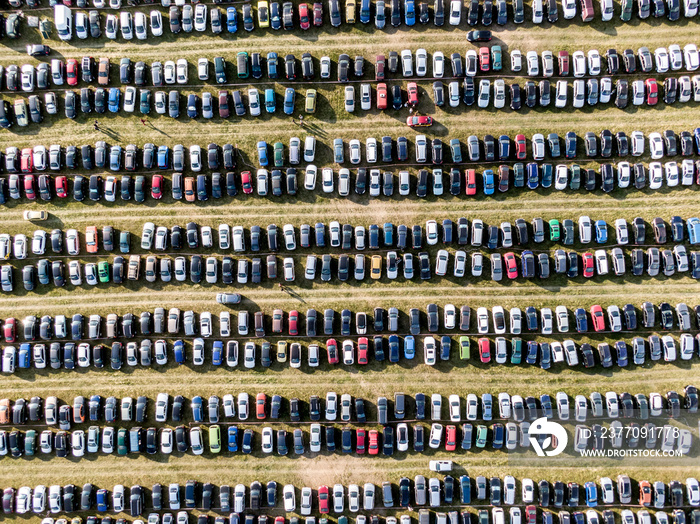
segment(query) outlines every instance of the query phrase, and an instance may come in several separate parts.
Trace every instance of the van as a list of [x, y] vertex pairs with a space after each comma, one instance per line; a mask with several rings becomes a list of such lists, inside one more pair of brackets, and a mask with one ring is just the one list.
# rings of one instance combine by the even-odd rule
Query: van
[[71, 40], [72, 36], [72, 17], [71, 10], [65, 5], [58, 4], [54, 6], [54, 23], [60, 40], [67, 41]]
[[245, 79], [249, 77], [248, 64], [248, 54], [244, 51], [240, 51], [237, 55], [237, 61], [238, 79]]
[[131, 255], [129, 258], [129, 262], [127, 278], [130, 280], [138, 280], [139, 276], [140, 264], [140, 255]]

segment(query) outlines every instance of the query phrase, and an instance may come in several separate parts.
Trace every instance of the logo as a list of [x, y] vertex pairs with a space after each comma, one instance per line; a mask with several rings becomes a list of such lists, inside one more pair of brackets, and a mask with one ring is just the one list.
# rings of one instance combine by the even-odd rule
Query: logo
[[[540, 417], [531, 424], [528, 434], [531, 445], [535, 450], [538, 456], [542, 457], [546, 456], [551, 457], [561, 454], [564, 450], [568, 443], [568, 436], [564, 427], [556, 422], [550, 421], [545, 417]], [[556, 448], [552, 449], [548, 449], [552, 444], [552, 437], [556, 437]], [[547, 435], [540, 445], [540, 443], [537, 437]]]

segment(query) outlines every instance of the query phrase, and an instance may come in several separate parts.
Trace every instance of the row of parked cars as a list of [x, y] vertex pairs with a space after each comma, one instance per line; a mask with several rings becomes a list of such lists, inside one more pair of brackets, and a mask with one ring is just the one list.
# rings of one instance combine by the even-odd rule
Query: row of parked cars
[[[68, 283], [73, 286], [105, 284], [109, 283], [122, 284], [126, 281], [165, 282], [184, 282], [188, 280], [195, 284], [258, 284], [266, 280], [282, 279], [286, 282], [295, 282], [298, 270], [305, 280], [328, 282], [336, 278], [339, 282], [387, 279], [394, 280], [399, 278], [429, 280], [434, 277], [463, 278], [468, 276], [488, 278], [496, 282], [504, 281], [504, 273], [508, 280], [537, 278], [544, 279], [560, 275], [567, 278], [605, 276], [644, 275], [669, 277], [686, 273], [692, 278], [700, 278], [700, 252], [695, 251], [688, 253], [684, 245], [677, 245], [672, 249], [648, 248], [646, 255], [642, 249], [633, 249], [628, 259], [621, 248], [614, 248], [608, 253], [604, 248], [582, 254], [556, 249], [551, 259], [549, 253], [526, 250], [519, 255], [514, 252], [494, 253], [486, 257], [480, 252], [471, 252], [469, 274], [467, 268], [467, 251], [458, 250], [452, 254], [444, 249], [438, 250], [431, 263], [431, 255], [425, 250], [415, 254], [390, 251], [384, 256], [376, 254], [306, 255], [305, 260], [289, 256], [284, 257], [280, 268], [278, 258], [274, 253], [266, 257], [240, 258], [193, 255], [176, 257], [148, 255], [142, 264], [142, 255], [116, 256], [110, 261], [88, 262], [39, 259], [37, 263], [22, 266], [19, 270], [23, 287], [27, 291], [33, 291], [40, 285], [64, 286]], [[3, 292], [12, 292], [15, 288], [15, 266], [8, 264], [0, 266], [0, 285]]]
[[378, 333], [404, 331], [407, 323], [410, 335], [420, 335], [425, 327], [428, 333], [439, 333], [441, 329], [470, 332], [475, 322], [478, 334], [507, 334], [540, 333], [546, 335], [554, 333], [555, 325], [558, 333], [567, 333], [574, 330], [579, 333], [590, 333], [589, 325], [597, 332], [635, 331], [652, 329], [690, 331], [700, 327], [700, 305], [692, 309], [682, 302], [673, 307], [667, 302], [662, 302], [657, 306], [647, 301], [640, 305], [639, 311], [631, 304], [606, 306], [605, 310], [599, 305], [592, 306], [589, 313], [582, 307], [575, 308], [571, 323], [568, 308], [562, 305], [537, 309], [531, 305], [525, 308], [513, 307], [507, 311], [502, 306], [478, 307], [472, 323], [472, 310], [467, 304], [458, 308], [451, 304], [444, 304], [441, 316], [438, 304], [428, 304], [423, 314], [419, 308], [411, 308], [406, 314], [393, 307], [386, 309], [377, 306], [371, 314], [364, 311], [353, 312], [346, 308], [338, 313], [332, 309], [325, 309], [322, 314], [314, 309], [308, 309], [303, 316], [296, 309], [286, 313], [281, 309], [274, 309], [271, 314], [239, 310], [235, 320], [228, 310], [215, 315], [206, 311], [198, 314], [191, 310], [156, 308], [154, 312], [144, 311], [139, 315], [109, 313], [105, 319], [97, 313], [86, 317], [81, 314], [36, 317], [32, 315], [25, 317], [21, 323], [12, 316], [2, 322], [2, 335], [6, 343], [18, 342], [18, 330], [25, 341], [61, 339], [69, 338], [74, 341], [143, 337], [160, 334], [211, 337], [218, 331], [220, 337], [227, 338], [233, 336], [235, 326], [238, 335], [248, 336], [253, 329], [249, 321], [254, 318], [254, 332], [257, 337], [265, 337], [269, 327], [271, 335], [300, 336], [303, 327], [305, 337], [339, 334], [343, 336], [366, 335], [371, 331]]
[[[278, 508], [308, 516], [305, 524], [315, 524], [317, 518], [309, 515], [318, 512], [323, 516], [329, 513], [341, 514], [338, 518], [339, 524], [347, 524], [348, 520], [344, 513], [355, 513], [383, 508], [409, 508], [420, 505], [418, 524], [430, 524], [430, 513], [424, 506], [435, 507], [461, 505], [491, 505], [495, 524], [504, 524], [503, 505], [514, 506], [509, 511], [511, 524], [523, 522], [522, 508], [516, 507], [518, 498], [525, 507], [527, 523], [534, 524], [538, 508], [559, 508], [559, 519], [562, 524], [594, 524], [599, 519], [597, 511], [589, 508], [585, 519], [582, 512], [576, 511], [572, 514], [560, 508], [595, 507], [600, 504], [609, 505], [618, 502], [624, 506], [632, 504], [633, 496], [638, 493], [641, 507], [658, 509], [682, 507], [686, 500], [691, 507], [698, 505], [698, 481], [693, 477], [685, 478], [685, 485], [675, 479], [667, 485], [663, 481], [632, 480], [628, 475], [620, 475], [613, 481], [609, 476], [587, 482], [582, 486], [574, 482], [551, 481], [544, 479], [536, 482], [530, 478], [470, 476], [465, 474], [456, 479], [450, 474], [441, 479], [417, 475], [412, 479], [403, 476], [396, 484], [385, 480], [380, 487], [372, 483], [310, 487], [297, 488], [290, 483], [280, 487], [275, 480], [264, 484], [256, 480], [248, 486], [243, 484], [215, 486], [208, 482], [186, 481], [182, 487], [178, 482], [167, 485], [155, 484], [147, 490], [141, 486], [132, 486], [129, 490], [119, 483], [110, 490], [88, 483], [81, 488], [71, 484], [46, 486], [7, 488], [3, 491], [4, 513], [53, 513], [95, 510], [102, 512], [130, 512], [132, 516], [139, 516], [145, 509], [178, 511], [177, 523], [187, 524], [189, 509], [230, 513], [231, 524], [242, 519], [253, 524], [257, 518], [243, 512]], [[449, 517], [450, 524], [469, 524], [473, 519], [467, 509], [460, 516]], [[602, 516], [606, 524], [614, 524], [616, 519], [612, 510], [605, 509]], [[638, 512], [640, 524], [651, 524], [651, 517], [646, 509]], [[658, 510], [655, 514], [657, 524], [669, 524], [668, 514]], [[635, 522], [633, 511], [626, 509], [622, 511], [623, 523]], [[478, 522], [489, 523], [489, 510], [480, 509]], [[148, 518], [149, 524], [161, 524], [161, 515], [152, 512]], [[171, 513], [164, 513], [163, 524], [175, 522]], [[367, 516], [359, 514], [355, 518], [358, 523], [367, 524]], [[411, 516], [401, 515], [401, 524], [411, 524]], [[396, 524], [396, 517], [386, 516], [386, 524]], [[369, 522], [379, 524], [381, 518], [373, 514]], [[230, 520], [217, 516], [217, 523], [226, 524]], [[276, 517], [275, 523], [285, 524], [285, 517]], [[257, 520], [263, 524], [267, 521], [267, 516], [261, 515]], [[145, 508], [145, 501], [147, 493], [151, 507]], [[208, 515], [204, 521], [198, 520], [198, 524], [207, 524]], [[449, 521], [443, 512], [443, 524]]]
[[359, 168], [353, 172], [346, 168], [339, 169], [337, 175], [331, 167], [319, 169], [311, 163], [301, 174], [294, 166], [284, 170], [259, 168], [254, 175], [250, 171], [201, 173], [191, 177], [177, 171], [169, 177], [157, 172], [150, 175], [89, 175], [13, 174], [0, 178], [0, 204], [25, 197], [29, 201], [49, 201], [72, 196], [75, 201], [115, 201], [142, 203], [149, 199], [158, 200], [168, 193], [172, 199], [191, 203], [236, 196], [239, 192], [261, 196], [297, 196], [300, 182], [305, 191], [316, 191], [318, 186], [325, 195], [351, 196], [367, 194], [371, 197], [415, 196], [421, 198], [432, 196], [487, 195], [507, 192], [512, 188], [571, 190], [579, 190], [611, 192], [615, 189], [678, 187], [696, 185], [700, 179], [700, 168], [694, 160], [684, 159], [679, 165], [676, 161], [652, 162], [648, 165], [623, 161], [614, 166], [602, 163], [599, 170], [581, 168], [578, 164], [523, 163], [517, 162], [512, 165], [501, 164], [497, 169], [484, 169], [481, 173], [474, 169], [443, 168], [419, 169], [415, 175], [406, 169], [395, 173], [387, 170]]
[[[582, 138], [573, 132], [566, 133], [562, 140], [557, 133], [542, 134], [536, 132], [529, 141], [522, 133], [511, 139], [507, 134], [496, 137], [487, 134], [481, 139], [475, 135], [467, 136], [465, 148], [459, 139], [451, 139], [447, 145], [440, 139], [428, 140], [425, 135], [417, 135], [413, 144], [405, 137], [384, 136], [379, 140], [371, 136], [365, 140], [364, 149], [365, 162], [369, 164], [402, 162], [409, 161], [409, 153], [412, 148], [417, 163], [441, 164], [446, 160], [448, 147], [452, 163], [475, 162], [504, 162], [527, 159], [529, 142], [531, 159], [537, 162], [547, 158], [572, 160], [578, 157], [579, 142], [583, 142], [586, 159], [597, 159], [637, 157], [649, 155], [652, 160], [661, 160], [666, 157], [693, 156], [700, 150], [700, 127], [691, 132], [685, 130], [678, 134], [671, 130], [650, 133], [647, 139], [642, 132], [635, 131], [629, 136], [623, 132], [601, 131], [599, 138], [594, 132], [586, 132]], [[234, 145], [210, 143], [204, 148], [195, 144], [187, 148], [179, 144], [171, 148], [165, 145], [145, 144], [141, 150], [136, 144], [110, 146], [104, 141], [98, 141], [94, 148], [89, 145], [64, 147], [59, 144], [21, 148], [9, 146], [0, 157], [4, 171], [10, 174], [28, 174], [46, 171], [110, 169], [110, 171], [165, 170], [184, 171], [188, 166], [192, 172], [230, 170], [236, 169], [238, 152]], [[271, 147], [264, 139], [257, 143], [255, 154], [259, 166], [280, 168], [287, 164], [314, 163], [319, 145], [314, 136], [309, 135], [302, 141], [296, 137], [291, 137], [288, 148], [281, 142], [274, 142]], [[336, 138], [330, 147], [335, 164], [358, 164], [362, 162], [363, 149], [361, 141], [353, 138], [346, 147], [344, 139]], [[618, 171], [627, 170], [627, 179], [631, 168], [628, 164], [618, 164]], [[312, 171], [314, 187], [318, 168], [313, 165], [306, 167]], [[243, 187], [244, 192], [252, 193], [252, 180], [248, 180], [249, 187]], [[549, 179], [555, 178], [550, 165]], [[523, 176], [525, 167], [521, 165], [520, 169]]]
[[[573, 52], [531, 51], [510, 50], [506, 59], [501, 45], [494, 45], [467, 50], [463, 59], [458, 51], [447, 55], [437, 50], [430, 56], [425, 49], [393, 51], [376, 55], [374, 62], [374, 81], [384, 81], [388, 74], [400, 74], [404, 79], [415, 76], [433, 79], [473, 77], [481, 73], [505, 71], [504, 62], [510, 66], [510, 72], [535, 77], [572, 76], [576, 78], [594, 77], [606, 73], [612, 76], [642, 73], [695, 72], [700, 66], [700, 54], [696, 45], [691, 43], [682, 48], [676, 44], [657, 48], [652, 53], [648, 47], [640, 47], [636, 54], [631, 48], [620, 53], [611, 47], [602, 56], [597, 49]], [[95, 59], [91, 56], [85, 56], [80, 59], [52, 59], [50, 63], [15, 65], [6, 66], [4, 80], [7, 91], [32, 92], [36, 89], [47, 89], [53, 86], [76, 86], [80, 83], [105, 86], [110, 84], [111, 63], [108, 57]], [[270, 80], [296, 80], [299, 65], [303, 81], [316, 80], [315, 70], [321, 80], [331, 80], [333, 62], [327, 55], [318, 59], [306, 51], [298, 62], [294, 54], [281, 55], [275, 52], [264, 53], [240, 51], [235, 56], [237, 80], [261, 79], [265, 76]], [[150, 66], [143, 62], [124, 57], [118, 62], [119, 80], [122, 85], [132, 84], [139, 87], [189, 84], [189, 62], [185, 59], [152, 62]], [[226, 71], [231, 68], [223, 57], [215, 57], [212, 62], [203, 56], [196, 61], [197, 80], [204, 82], [214, 80], [217, 85], [230, 83]], [[353, 57], [342, 53], [335, 65], [339, 83], [364, 77], [367, 69], [372, 69], [372, 63], [361, 55]]]
[[[308, 403], [297, 398], [286, 399], [281, 396], [258, 393], [255, 397], [256, 421], [288, 419], [292, 422], [319, 422], [323, 415], [326, 421], [355, 422], [361, 424], [377, 421], [380, 425], [412, 419], [452, 422], [501, 419], [533, 422], [542, 417], [553, 419], [555, 414], [560, 421], [586, 422], [587, 418], [632, 419], [645, 420], [661, 418], [678, 418], [698, 412], [698, 391], [693, 385], [687, 385], [682, 396], [671, 390], [663, 396], [656, 392], [649, 395], [608, 392], [604, 395], [594, 391], [587, 397], [579, 394], [572, 400], [562, 391], [553, 396], [544, 394], [539, 397], [514, 395], [504, 392], [494, 395], [486, 393], [480, 397], [471, 393], [466, 395], [465, 408], [459, 395], [451, 394], [446, 403], [440, 394], [425, 395], [419, 392], [413, 397], [402, 392], [395, 392], [392, 403], [385, 397], [379, 397], [375, 406], [363, 399], [328, 391], [324, 402], [317, 394], [310, 397]], [[156, 422], [182, 422], [187, 420], [190, 407], [192, 422], [216, 424], [237, 419], [243, 421], [248, 420], [253, 403], [249, 394], [244, 392], [237, 395], [227, 394], [221, 399], [214, 394], [208, 398], [196, 396], [189, 400], [180, 395], [171, 398], [167, 393], [159, 393], [154, 401], [143, 396], [118, 399], [112, 396], [104, 399], [99, 395], [75, 397], [72, 402], [63, 403], [54, 396], [46, 398], [32, 397], [29, 402], [22, 398], [12, 401], [6, 398], [0, 401], [0, 424], [18, 426], [40, 422], [66, 430], [71, 429], [71, 425], [104, 421], [111, 424], [118, 421], [142, 423], [146, 422], [153, 410], [148, 403], [153, 403]], [[443, 416], [447, 409], [448, 417]]]
[[[18, 349], [14, 346], [3, 347], [3, 373], [14, 373], [20, 369], [43, 369], [49, 366], [53, 369], [102, 368], [108, 363], [114, 371], [125, 366], [167, 366], [171, 355], [177, 365], [185, 365], [190, 359], [193, 366], [204, 366], [209, 360], [212, 366], [241, 367], [248, 369], [257, 367], [268, 368], [275, 362], [299, 369], [305, 364], [310, 368], [317, 368], [322, 361], [320, 346], [314, 343], [308, 345], [305, 358], [303, 344], [296, 342], [278, 341], [274, 346], [268, 341], [261, 342], [259, 358], [257, 344], [249, 339], [240, 350], [237, 340], [213, 340], [209, 352], [205, 338], [197, 337], [192, 340], [191, 350], [187, 349], [183, 340], [174, 340], [171, 350], [165, 340], [144, 339], [139, 342], [111, 342], [111, 349], [102, 344], [53, 342], [47, 345], [22, 343]], [[524, 341], [519, 337], [479, 338], [475, 350], [482, 365], [490, 363], [520, 365], [524, 364], [535, 365], [547, 370], [558, 364], [573, 367], [582, 366], [589, 369], [599, 365], [604, 368], [624, 367], [662, 360], [667, 362], [692, 360], [698, 350], [700, 340], [688, 333], [681, 333], [679, 343], [670, 335], [633, 338], [629, 343], [619, 339], [612, 348], [608, 343], [600, 343], [594, 348], [589, 342], [578, 345], [571, 339], [560, 341]], [[334, 339], [326, 339], [325, 346], [328, 364], [367, 365], [372, 360], [379, 362], [396, 362], [416, 359], [418, 343], [412, 334], [402, 337], [391, 335], [388, 340], [378, 334], [371, 339], [362, 336], [356, 341], [348, 338], [340, 343]], [[439, 337], [428, 336], [421, 340], [423, 360], [426, 365], [432, 366], [452, 358], [453, 338], [447, 334]], [[461, 335], [457, 340], [460, 360], [471, 360], [471, 338]]]
[[[159, 452], [165, 455], [190, 452], [195, 455], [218, 454], [224, 450], [221, 425], [216, 424], [206, 427], [181, 425], [174, 429], [149, 427], [118, 428], [116, 435], [114, 428], [91, 426], [88, 430], [58, 431], [44, 430], [39, 437], [35, 430], [0, 432], [0, 454], [15, 457], [54, 453], [61, 458], [69, 454], [75, 458], [101, 453], [122, 455], [146, 453], [152, 455]], [[307, 450], [306, 437], [302, 428], [293, 429], [290, 440], [287, 430], [277, 429], [276, 434], [271, 427], [264, 427], [259, 435], [251, 428], [242, 429], [239, 449], [239, 427], [231, 425], [226, 426], [227, 451], [248, 454], [260, 451], [263, 456], [276, 450], [278, 455], [288, 455], [291, 439], [294, 455], [322, 452], [322, 435], [325, 434], [326, 452], [336, 452], [378, 455], [390, 456], [397, 452], [408, 452], [412, 440], [414, 452], [424, 452], [427, 428], [420, 424], [410, 425], [404, 422], [392, 426], [384, 426], [382, 430], [367, 430], [347, 427], [341, 429], [340, 443], [336, 444], [336, 428], [315, 423], [310, 425]], [[658, 427], [650, 422], [641, 427], [638, 423], [624, 424], [616, 420], [607, 425], [595, 424], [591, 426], [580, 424], [574, 428], [574, 451], [610, 449], [657, 449], [664, 453], [676, 452], [680, 456], [688, 454], [693, 444], [691, 430], [678, 428], [669, 424]], [[531, 447], [528, 422], [495, 423], [490, 426], [465, 422], [460, 425], [461, 435], [456, 424], [443, 425], [437, 422], [432, 424], [427, 439], [429, 449], [450, 451], [475, 449], [512, 450]], [[540, 436], [541, 443], [548, 437]]]

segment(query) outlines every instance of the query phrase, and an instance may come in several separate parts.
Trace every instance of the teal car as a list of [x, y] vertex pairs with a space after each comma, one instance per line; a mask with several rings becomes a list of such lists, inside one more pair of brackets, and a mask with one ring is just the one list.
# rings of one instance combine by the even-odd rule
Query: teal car
[[492, 59], [492, 68], [494, 71], [498, 71], [502, 70], [502, 49], [500, 45], [495, 45], [491, 47]]
[[273, 161], [275, 167], [282, 167], [284, 164], [284, 145], [280, 142], [276, 142], [273, 147]]
[[476, 447], [481, 448], [485, 448], [487, 442], [488, 430], [486, 426], [482, 425], [477, 425], [476, 442]]
[[522, 339], [518, 337], [514, 337], [511, 341], [512, 347], [512, 351], [510, 360], [511, 364], [520, 364], [522, 359]]
[[100, 283], [109, 283], [109, 263], [106, 261], [102, 261], [98, 263], [98, 277]]
[[461, 145], [459, 139], [450, 139], [450, 144], [451, 155], [454, 163], [462, 163], [462, 158]]
[[271, 114], [276, 112], [276, 99], [274, 90], [270, 88], [265, 90], [265, 106], [266, 112]]

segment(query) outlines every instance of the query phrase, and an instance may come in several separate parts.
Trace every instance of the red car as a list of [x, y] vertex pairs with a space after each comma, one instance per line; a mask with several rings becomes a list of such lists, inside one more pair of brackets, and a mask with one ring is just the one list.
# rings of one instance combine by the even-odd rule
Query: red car
[[298, 8], [299, 10], [299, 15], [300, 25], [301, 29], [306, 30], [310, 29], [310, 25], [308, 5], [305, 3], [301, 3]]
[[466, 195], [471, 196], [476, 195], [476, 174], [474, 169], [467, 169], [465, 171], [466, 185], [465, 183], [466, 191]]
[[57, 196], [61, 198], [65, 198], [68, 196], [67, 187], [67, 177], [63, 175], [55, 177], [55, 191]]
[[253, 190], [251, 175], [250, 171], [242, 171], [241, 174], [241, 181], [243, 192], [246, 194], [252, 194]]
[[515, 150], [517, 159], [522, 160], [526, 159], [527, 152], [526, 145], [526, 137], [522, 134], [518, 134], [515, 138]]
[[453, 451], [456, 449], [457, 441], [457, 434], [455, 425], [449, 425], [445, 427], [446, 431], [446, 438], [445, 447], [447, 451]]
[[376, 455], [379, 453], [378, 432], [377, 430], [369, 430], [369, 449], [368, 451], [369, 455]]
[[514, 253], [510, 252], [503, 255], [506, 271], [507, 276], [509, 279], [513, 279], [517, 278], [518, 274], [516, 258]]
[[594, 258], [591, 252], [587, 252], [582, 255], [582, 259], [583, 277], [590, 278], [594, 276]]
[[73, 59], [69, 59], [67, 62], [66, 71], [67, 81], [67, 85], [74, 86], [78, 84], [78, 64], [77, 60]]
[[558, 56], [559, 74], [562, 76], [568, 76], [569, 72], [569, 53], [566, 51], [559, 51]]
[[15, 342], [16, 338], [16, 322], [14, 318], [11, 317], [6, 319], [3, 328], [3, 334], [6, 342], [11, 343]]
[[327, 486], [323, 485], [318, 487], [318, 499], [319, 513], [324, 514], [329, 513], [329, 490]]
[[21, 158], [20, 167], [22, 173], [31, 173], [33, 170], [33, 152], [32, 148], [24, 148], [21, 152]]
[[479, 59], [480, 69], [482, 72], [489, 71], [490, 67], [490, 53], [488, 47], [481, 47], [479, 50]]
[[357, 429], [356, 434], [356, 454], [365, 454], [365, 446], [366, 430], [362, 429]]
[[327, 352], [329, 364], [335, 364], [339, 363], [339, 359], [338, 352], [337, 343], [335, 339], [328, 339], [326, 343]]
[[602, 307], [599, 305], [592, 306], [590, 311], [593, 323], [594, 330], [597, 332], [604, 331], [605, 329], [605, 318]]
[[257, 419], [262, 420], [266, 418], [266, 393], [258, 393], [256, 397], [256, 415]]
[[388, 91], [386, 83], [378, 83], [377, 86], [377, 109], [387, 109], [388, 105]]
[[162, 192], [163, 182], [163, 176], [159, 174], [155, 174], [152, 178], [151, 189], [151, 194], [152, 198], [157, 199], [161, 199], [163, 194]]
[[36, 193], [34, 188], [35, 184], [34, 175], [24, 175], [24, 185], [25, 197], [30, 200], [36, 200], [37, 198]]
[[281, 516], [277, 516], [276, 518], [275, 516], [274, 524], [285, 524], [285, 518]]
[[358, 341], [358, 358], [357, 360], [358, 364], [368, 364], [368, 337], [360, 337]]
[[534, 505], [528, 505], [525, 509], [526, 524], [536, 524], [537, 515], [536, 506]]
[[426, 127], [431, 126], [433, 122], [432, 117], [428, 116], [409, 116], [406, 121], [406, 124], [410, 127]]
[[416, 82], [409, 82], [407, 85], [407, 89], [408, 97], [407, 104], [412, 107], [416, 107], [419, 101], [418, 96], [418, 90]]
[[299, 314], [297, 310], [293, 310], [289, 312], [289, 335], [294, 336], [298, 335], [298, 322]]
[[647, 104], [651, 106], [658, 104], [658, 85], [655, 79], [645, 79], [645, 85], [647, 96]]
[[478, 341], [480, 358], [482, 363], [489, 363], [491, 359], [490, 350], [490, 342], [488, 338], [480, 338]]
[[320, 27], [323, 23], [323, 7], [321, 2], [315, 2], [313, 9], [313, 20], [314, 26]]

